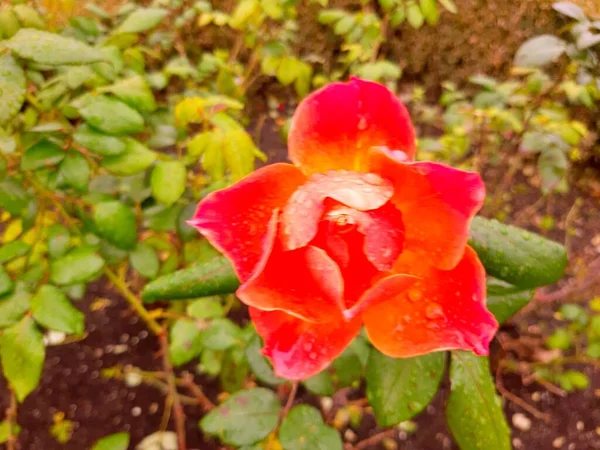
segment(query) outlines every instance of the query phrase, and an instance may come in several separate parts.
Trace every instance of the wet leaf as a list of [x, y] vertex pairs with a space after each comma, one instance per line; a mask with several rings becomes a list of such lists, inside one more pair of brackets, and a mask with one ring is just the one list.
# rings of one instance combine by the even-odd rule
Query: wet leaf
[[156, 160], [157, 154], [149, 149], [143, 144], [132, 138], [127, 137], [122, 139], [125, 143], [125, 152], [114, 156], [106, 156], [102, 162], [102, 166], [113, 174], [121, 176], [127, 176], [136, 174], [145, 171]]
[[153, 169], [151, 177], [151, 185], [153, 196], [160, 202], [168, 206], [176, 202], [182, 196], [185, 191], [187, 174], [185, 166], [179, 161], [161, 161]]
[[17, 291], [11, 295], [2, 297], [0, 299], [0, 329], [9, 327], [20, 321], [29, 310], [32, 296], [28, 291]]
[[426, 408], [437, 392], [445, 366], [445, 352], [439, 352], [411, 358], [390, 358], [373, 349], [370, 354], [366, 372], [367, 390], [367, 397], [376, 417], [378, 423], [382, 426], [392, 426], [412, 418]]
[[219, 436], [225, 443], [237, 446], [250, 445], [264, 439], [276, 427], [281, 406], [276, 396], [272, 391], [262, 388], [256, 388], [242, 391], [233, 395], [203, 418], [199, 424], [202, 431], [208, 434]]
[[66, 154], [59, 145], [47, 139], [43, 139], [30, 147], [26, 149], [21, 159], [21, 171], [34, 170], [46, 167], [50, 167], [55, 165], [62, 161]]
[[522, 288], [531, 288], [554, 283], [563, 276], [567, 261], [566, 251], [562, 245], [530, 232], [513, 226], [502, 224], [498, 221], [476, 217], [472, 220], [470, 245], [476, 250], [489, 275]]
[[86, 191], [89, 185], [91, 172], [90, 166], [86, 158], [80, 153], [76, 151], [69, 151], [59, 167], [58, 178], [59, 186], [69, 186], [81, 192]]
[[149, 85], [144, 77], [138, 75], [120, 80], [114, 84], [101, 89], [102, 92], [110, 92], [125, 103], [139, 111], [148, 113], [155, 111], [157, 107], [155, 98]]
[[93, 152], [103, 155], [118, 155], [124, 153], [126, 150], [126, 143], [121, 138], [104, 134], [91, 128], [85, 124], [81, 124], [73, 134], [73, 139], [81, 146]]
[[143, 302], [149, 303], [157, 301], [187, 299], [230, 293], [234, 292], [239, 286], [239, 282], [231, 265], [226, 258], [219, 256], [207, 262], [186, 268], [160, 278], [146, 285], [142, 293]]
[[21, 184], [14, 179], [8, 178], [0, 182], [0, 208], [3, 208], [11, 214], [11, 215], [18, 216], [22, 215], [25, 211], [30, 201], [30, 198], [23, 188]]
[[25, 100], [26, 88], [26, 80], [24, 72], [15, 59], [8, 53], [0, 54], [0, 105], [3, 105], [0, 109], [0, 126], [5, 124], [18, 114]]
[[199, 356], [203, 348], [202, 332], [197, 323], [191, 320], [181, 319], [175, 322], [170, 331], [170, 345], [169, 349], [171, 360], [176, 367], [184, 364]]
[[552, 35], [540, 35], [526, 41], [518, 50], [514, 59], [514, 65], [521, 67], [541, 67], [557, 60], [566, 50], [567, 46], [565, 41]]
[[273, 368], [269, 361], [261, 352], [263, 345], [261, 337], [256, 334], [249, 342], [246, 348], [246, 357], [252, 371], [261, 382], [271, 386], [276, 386], [281, 384], [286, 381], [286, 380], [275, 375]]
[[25, 317], [18, 323], [6, 329], [0, 338], [0, 357], [2, 364], [3, 373], [16, 394], [17, 400], [21, 402], [38, 386], [41, 375], [45, 357], [45, 349], [42, 335], [31, 317]]
[[159, 25], [164, 18], [168, 15], [168, 11], [161, 8], [138, 8], [130, 14], [114, 32], [114, 34], [135, 33], [139, 33], [147, 31]]
[[531, 289], [524, 289], [516, 287], [498, 280], [489, 279], [487, 287], [487, 300], [486, 304], [488, 309], [493, 313], [499, 323], [503, 323], [515, 314], [530, 302], [535, 291]]
[[14, 284], [12, 280], [4, 267], [0, 264], [0, 297], [9, 294], [14, 289]]
[[461, 450], [511, 450], [510, 431], [505, 419], [500, 400], [496, 393], [494, 382], [490, 373], [488, 358], [477, 356], [470, 352], [454, 351], [452, 355], [450, 370], [451, 391], [447, 401], [446, 415], [449, 427]]
[[23, 28], [5, 44], [5, 45], [21, 58], [33, 61], [39, 64], [54, 66], [57, 65], [78, 65], [104, 61], [104, 54], [98, 49], [90, 46], [80, 41], [53, 33], [27, 28]]
[[81, 115], [85, 120], [88, 125], [100, 131], [110, 135], [117, 136], [130, 135], [144, 131], [144, 119], [137, 111], [121, 101], [104, 95], [91, 97], [79, 111]]
[[51, 262], [51, 279], [53, 283], [63, 286], [76, 284], [90, 281], [98, 276], [104, 267], [104, 260], [95, 252], [93, 248], [85, 247], [81, 247], [73, 250], [61, 258]]
[[135, 250], [130, 253], [130, 262], [133, 268], [144, 277], [147, 279], [152, 279], [157, 276], [160, 266], [160, 261], [156, 252], [152, 247], [144, 243], [140, 243], [136, 246]]
[[27, 254], [31, 248], [31, 246], [25, 242], [21, 240], [16, 240], [0, 246], [0, 264], [3, 264], [12, 260], [19, 257], [23, 256]]
[[31, 309], [35, 320], [44, 327], [51, 330], [80, 335], [84, 333], [85, 319], [84, 314], [74, 307], [64, 293], [56, 287], [51, 285], [44, 285], [38, 291], [31, 301]]
[[284, 450], [343, 450], [343, 444], [338, 431], [326, 425], [319, 411], [313, 407], [306, 405], [300, 405], [291, 409], [283, 421], [279, 433], [279, 439]]
[[120, 249], [127, 250], [131, 250], [135, 248], [137, 241], [137, 226], [135, 213], [131, 208], [116, 200], [112, 200], [97, 204], [94, 211], [94, 221], [99, 235]]

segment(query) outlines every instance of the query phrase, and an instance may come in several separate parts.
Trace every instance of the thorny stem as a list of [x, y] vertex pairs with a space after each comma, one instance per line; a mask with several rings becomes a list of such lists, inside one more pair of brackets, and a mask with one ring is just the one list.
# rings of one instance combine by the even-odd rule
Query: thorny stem
[[292, 383], [292, 385], [291, 390], [284, 408], [281, 415], [282, 418], [286, 417], [290, 410], [293, 405], [294, 401], [296, 397], [299, 385], [299, 384], [298, 380]]
[[15, 395], [13, 390], [10, 388], [10, 402], [9, 406], [6, 411], [6, 421], [8, 425], [8, 429], [7, 450], [18, 450], [18, 443], [16, 439], [16, 435], [14, 433], [14, 426], [16, 425], [17, 409], [17, 404]]
[[181, 380], [178, 380], [178, 384], [182, 385], [182, 386], [187, 388], [195, 397], [200, 406], [205, 412], [209, 411], [215, 407], [215, 404], [207, 397], [199, 386], [194, 382], [192, 374], [185, 372]]

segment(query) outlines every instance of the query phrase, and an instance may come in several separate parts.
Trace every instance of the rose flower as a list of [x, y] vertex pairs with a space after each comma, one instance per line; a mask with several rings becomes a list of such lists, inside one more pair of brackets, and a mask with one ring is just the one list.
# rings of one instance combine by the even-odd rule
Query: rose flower
[[291, 164], [278, 163], [261, 168], [230, 187], [207, 195], [200, 203], [191, 224], [231, 261], [242, 284], [236, 294], [248, 306], [251, 318], [265, 343], [263, 352], [272, 362], [277, 375], [290, 379], [305, 379], [318, 373], [343, 352], [364, 326], [371, 343], [381, 352], [392, 357], [410, 357], [440, 350], [462, 349], [485, 355], [499, 324], [486, 308], [485, 271], [474, 250], [467, 245], [470, 222], [484, 201], [485, 187], [479, 175], [431, 162], [415, 162], [415, 134], [406, 108], [388, 89], [379, 84], [354, 78], [349, 83], [332, 83], [307, 97], [296, 110], [289, 133], [288, 148]]

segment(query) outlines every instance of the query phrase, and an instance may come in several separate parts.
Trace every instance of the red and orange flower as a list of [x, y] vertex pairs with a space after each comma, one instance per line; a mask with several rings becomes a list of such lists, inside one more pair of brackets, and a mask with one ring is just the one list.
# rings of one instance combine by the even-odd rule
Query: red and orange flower
[[354, 78], [349, 83], [333, 83], [312, 94], [300, 104], [292, 120], [288, 142], [291, 164], [275, 164], [261, 168], [232, 186], [208, 195], [199, 205], [191, 224], [231, 260], [242, 284], [236, 295], [250, 307], [250, 315], [265, 343], [264, 354], [272, 360], [276, 374], [289, 379], [303, 379], [316, 374], [338, 357], [364, 326], [372, 344], [384, 354], [394, 357], [409, 357], [440, 350], [465, 349], [484, 355], [499, 324], [485, 306], [485, 271], [474, 250], [467, 245], [470, 221], [482, 205], [486, 190], [479, 175], [431, 162], [415, 162], [415, 133], [405, 106], [384, 86]]

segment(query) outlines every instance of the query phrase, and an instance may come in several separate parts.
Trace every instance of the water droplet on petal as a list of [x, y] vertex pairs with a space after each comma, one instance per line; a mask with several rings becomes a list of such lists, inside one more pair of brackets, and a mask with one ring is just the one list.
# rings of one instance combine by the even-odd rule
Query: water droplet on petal
[[312, 351], [309, 355], [309, 357], [311, 360], [315, 360], [317, 357], [317, 353], [313, 352]]
[[303, 349], [307, 352], [311, 351], [313, 346], [312, 345], [310, 342], [307, 342], [303, 344]]
[[365, 130], [368, 126], [367, 119], [363, 116], [362, 115], [359, 119], [358, 124], [358, 129], [361, 130]]
[[419, 289], [413, 289], [408, 292], [408, 297], [412, 302], [416, 302], [420, 301], [423, 297], [423, 294], [421, 290]]
[[435, 303], [431, 303], [426, 307], [425, 314], [426, 317], [431, 320], [439, 320], [445, 318], [444, 312], [442, 308], [439, 304]]
[[365, 173], [367, 174], [363, 175], [363, 180], [369, 184], [378, 185], [382, 184], [383, 180], [379, 175], [372, 173]]

